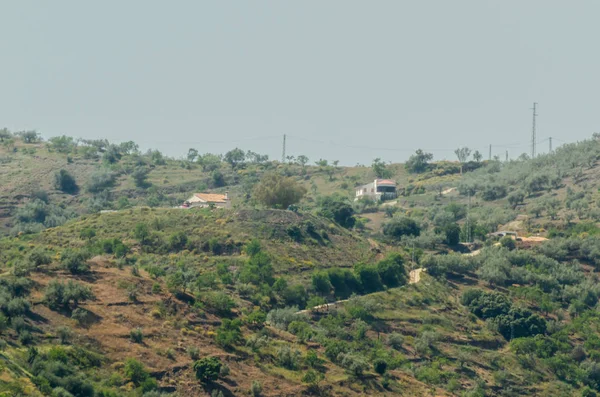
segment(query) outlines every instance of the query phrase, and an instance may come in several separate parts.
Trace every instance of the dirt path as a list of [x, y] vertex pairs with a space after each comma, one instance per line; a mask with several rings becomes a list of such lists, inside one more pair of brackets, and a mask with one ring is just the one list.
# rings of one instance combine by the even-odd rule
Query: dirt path
[[411, 270], [409, 274], [409, 284], [414, 284], [419, 282], [421, 277], [421, 273], [426, 270], [423, 268], [419, 268], [417, 269]]
[[[347, 302], [349, 299], [341, 300], [321, 305], [316, 306], [309, 309], [300, 310], [295, 314], [307, 314], [311, 312], [318, 311], [327, 311], [331, 308], [336, 306], [341, 303]], [[427, 270], [424, 268], [420, 268], [418, 269], [414, 269], [409, 272], [409, 284], [414, 284], [419, 282], [421, 278], [421, 273]]]
[[441, 192], [443, 193], [440, 194], [445, 195], [446, 195], [456, 190], [456, 188], [454, 187], [447, 189]]

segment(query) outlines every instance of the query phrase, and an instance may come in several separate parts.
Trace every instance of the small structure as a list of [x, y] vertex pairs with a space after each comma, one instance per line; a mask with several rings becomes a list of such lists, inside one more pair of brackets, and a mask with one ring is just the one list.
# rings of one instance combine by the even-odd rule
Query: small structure
[[518, 236], [517, 232], [513, 231], [496, 231], [498, 232], [489, 233], [488, 236], [493, 237], [499, 237], [499, 238], [507, 236], [517, 240]]
[[356, 187], [356, 194], [355, 201], [356, 201], [364, 197], [367, 197], [373, 200], [385, 200], [394, 199], [397, 197], [396, 186], [396, 182], [392, 180], [386, 179], [376, 179], [371, 183]]
[[182, 208], [209, 207], [213, 206], [219, 208], [231, 208], [231, 202], [227, 192], [224, 194], [202, 193], [196, 193], [191, 197], [183, 203]]

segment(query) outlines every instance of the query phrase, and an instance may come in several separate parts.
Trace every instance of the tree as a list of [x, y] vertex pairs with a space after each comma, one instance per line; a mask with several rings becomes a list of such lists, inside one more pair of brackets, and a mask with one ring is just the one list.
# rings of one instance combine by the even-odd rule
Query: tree
[[71, 308], [76, 308], [80, 302], [85, 302], [83, 301], [94, 299], [94, 295], [90, 288], [74, 281], [70, 280], [66, 283], [63, 283], [55, 279], [47, 285], [44, 295], [44, 300], [49, 307], [53, 309], [61, 307], [66, 309]]
[[202, 166], [203, 171], [208, 172], [213, 171], [221, 167], [221, 156], [209, 153], [207, 153], [201, 156], [198, 156], [197, 162]]
[[30, 130], [32, 131], [24, 131], [18, 132], [14, 135], [16, 135], [20, 136], [24, 143], [35, 143], [40, 141], [41, 139], [40, 135], [34, 130]]
[[450, 246], [454, 246], [458, 244], [460, 240], [460, 235], [461, 229], [458, 224], [453, 222], [445, 225], [442, 230], [445, 236], [445, 243]]
[[88, 272], [90, 267], [87, 261], [91, 256], [89, 252], [84, 250], [75, 250], [68, 248], [61, 253], [61, 267], [73, 274], [79, 274]]
[[397, 253], [391, 253], [385, 258], [377, 263], [377, 270], [383, 283], [388, 287], [397, 287], [406, 283], [407, 275], [403, 263], [404, 261], [401, 255]]
[[75, 194], [80, 190], [76, 182], [74, 177], [67, 171], [62, 169], [55, 174], [55, 188], [69, 194]]
[[141, 245], [145, 245], [147, 243], [150, 236], [150, 232], [148, 227], [146, 224], [142, 223], [138, 223], [135, 227], [134, 232], [134, 237], [139, 241]]
[[150, 185], [147, 181], [148, 174], [150, 173], [150, 169], [146, 166], [137, 166], [134, 170], [131, 175], [133, 179], [136, 186], [143, 189], [148, 187]]
[[475, 161], [479, 163], [482, 160], [483, 156], [477, 149], [473, 154], [473, 157]]
[[303, 155], [299, 155], [296, 159], [299, 164], [304, 168], [305, 167], [309, 160], [309, 159], [307, 156]]
[[13, 135], [12, 134], [7, 128], [2, 128], [4, 129], [0, 129], [0, 142], [4, 142], [6, 140], [11, 139]]
[[142, 363], [132, 358], [128, 358], [125, 362], [124, 369], [124, 373], [126, 378], [133, 383], [136, 387], [139, 386], [147, 380], [150, 376], [149, 372], [146, 369]]
[[372, 168], [377, 178], [382, 178], [387, 179], [392, 177], [392, 171], [387, 168], [385, 164], [380, 158], [375, 158], [377, 159], [374, 159], [372, 164]]
[[240, 329], [241, 321], [237, 319], [235, 320], [223, 319], [222, 324], [217, 330], [215, 338], [216, 343], [222, 347], [227, 349], [238, 343], [242, 340], [242, 334]]
[[454, 153], [455, 153], [461, 165], [461, 176], [463, 172], [463, 165], [468, 159], [471, 153], [471, 149], [470, 149], [466, 147], [461, 147], [463, 148], [457, 148]]
[[390, 237], [399, 238], [406, 235], [419, 236], [420, 234], [420, 228], [415, 221], [410, 218], [404, 217], [399, 218], [395, 218], [388, 222], [384, 224], [383, 229], [383, 234]]
[[254, 197], [262, 204], [272, 208], [287, 209], [290, 205], [298, 203], [306, 193], [306, 189], [291, 178], [272, 172], [263, 176], [261, 180], [254, 189]]
[[239, 149], [240, 148], [235, 148], [225, 154], [224, 159], [226, 162], [230, 164], [233, 169], [236, 169], [239, 165], [244, 163], [246, 156], [243, 150]]
[[320, 206], [319, 215], [333, 220], [341, 226], [350, 229], [355, 226], [356, 220], [354, 216], [354, 209], [346, 199], [337, 195], [325, 196], [320, 201]]
[[383, 290], [383, 284], [380, 277], [376, 266], [363, 264], [357, 264], [355, 267], [355, 271], [365, 293], [370, 293], [378, 291]]
[[53, 137], [49, 139], [48, 144], [49, 147], [59, 153], [64, 153], [62, 154], [70, 153], [75, 146], [74, 138], [63, 135], [58, 137]]
[[415, 154], [411, 156], [405, 165], [406, 169], [411, 173], [421, 173], [427, 170], [428, 162], [433, 159], [433, 154], [424, 152], [422, 149], [418, 149]]
[[313, 273], [312, 278], [312, 285], [316, 292], [322, 295], [327, 295], [331, 292], [332, 286], [331, 282], [330, 282], [328, 274], [324, 271], [321, 271]]
[[103, 160], [105, 163], [112, 164], [119, 162], [122, 156], [122, 154], [119, 146], [113, 144], [109, 144], [111, 145], [108, 145], [103, 155]]
[[187, 159], [188, 161], [193, 162], [198, 156], [198, 150], [194, 149], [195, 148], [191, 148], [188, 150]]
[[95, 229], [94, 229], [90, 227], [86, 227], [80, 231], [80, 238], [86, 240], [91, 241], [96, 235]]
[[120, 144], [119, 147], [120, 152], [127, 155], [130, 155], [139, 153], [139, 145], [132, 141], [128, 141]]
[[512, 208], [515, 209], [519, 204], [523, 203], [523, 201], [525, 197], [525, 193], [519, 190], [512, 193], [508, 196], [508, 201]]

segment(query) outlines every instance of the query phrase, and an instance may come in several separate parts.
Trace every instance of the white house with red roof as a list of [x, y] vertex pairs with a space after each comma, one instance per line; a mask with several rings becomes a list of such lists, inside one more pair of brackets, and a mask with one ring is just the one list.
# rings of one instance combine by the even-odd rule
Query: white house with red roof
[[231, 208], [231, 202], [227, 192], [224, 194], [202, 193], [195, 193], [194, 195], [184, 202], [183, 206], [184, 208], [207, 207], [213, 206], [219, 208]]
[[355, 188], [356, 190], [355, 201], [360, 199], [364, 197], [367, 197], [373, 200], [384, 200], [393, 199], [397, 197], [396, 186], [396, 182], [392, 180], [386, 179], [375, 179], [372, 183], [366, 184]]

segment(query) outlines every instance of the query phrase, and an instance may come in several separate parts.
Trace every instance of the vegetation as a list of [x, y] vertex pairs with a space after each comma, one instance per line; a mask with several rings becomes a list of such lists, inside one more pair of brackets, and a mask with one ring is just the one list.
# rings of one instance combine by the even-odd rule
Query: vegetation
[[[269, 161], [266, 156], [237, 148], [221, 156], [190, 149], [182, 159], [171, 159], [154, 149], [142, 154], [134, 142], [80, 141], [62, 136], [43, 142], [37, 133], [17, 134], [0, 129], [0, 158], [8, 170], [17, 159], [24, 172], [0, 173], [3, 228], [0, 243], [0, 328], [2, 333], [0, 395], [160, 396], [176, 390], [179, 395], [277, 394], [346, 395], [592, 395], [600, 393], [597, 361], [600, 356], [597, 271], [600, 265], [600, 184], [597, 180], [600, 143], [597, 138], [558, 148], [554, 154], [505, 162], [482, 160], [481, 154], [468, 148], [456, 149], [458, 162], [435, 162], [430, 154], [418, 150], [403, 167], [374, 159], [370, 167], [345, 167], [322, 158], [311, 165], [306, 155], [288, 156], [285, 162]], [[397, 202], [354, 201], [353, 188], [375, 178], [390, 178], [402, 185]], [[196, 190], [230, 194], [233, 208], [175, 209]], [[517, 238], [492, 236], [496, 230], [517, 231]], [[57, 179], [48, 181], [34, 172], [36, 166]]]

